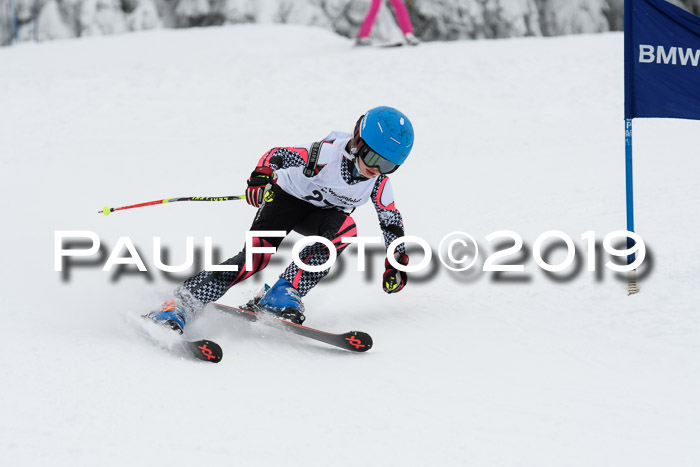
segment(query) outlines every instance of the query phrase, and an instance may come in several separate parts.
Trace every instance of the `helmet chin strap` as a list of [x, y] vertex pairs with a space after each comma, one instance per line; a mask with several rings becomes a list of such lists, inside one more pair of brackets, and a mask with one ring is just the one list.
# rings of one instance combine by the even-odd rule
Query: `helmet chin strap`
[[355, 157], [358, 151], [358, 150], [352, 139], [347, 143], [347, 144], [345, 149], [347, 153]]
[[[351, 177], [354, 178], [360, 178], [364, 179], [368, 178], [364, 176], [360, 170], [358, 166], [358, 159], [359, 159], [356, 155], [353, 159], [348, 159], [348, 163], [352, 165], [352, 170]], [[352, 148], [351, 151], [353, 154], [357, 152], [357, 150], [352, 151]]]
[[357, 152], [358, 152], [357, 148], [354, 144], [352, 138], [347, 144], [345, 148], [346, 153], [351, 156], [348, 161], [352, 166], [352, 171], [351, 175], [354, 179], [362, 175], [357, 166]]

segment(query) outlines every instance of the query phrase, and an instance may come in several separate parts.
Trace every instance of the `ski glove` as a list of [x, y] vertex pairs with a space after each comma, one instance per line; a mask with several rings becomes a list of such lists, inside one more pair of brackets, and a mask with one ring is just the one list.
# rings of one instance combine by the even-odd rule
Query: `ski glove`
[[[406, 272], [398, 270], [391, 265], [387, 257], [385, 260], [385, 271], [383, 275], [383, 290], [387, 293], [393, 293], [398, 292], [403, 289], [403, 288], [407, 282], [407, 276]], [[408, 255], [395, 252], [395, 261], [404, 266], [408, 265], [409, 260]]]
[[246, 199], [247, 203], [257, 208], [259, 208], [265, 201], [269, 201], [266, 193], [276, 184], [277, 176], [274, 172], [274, 170], [269, 167], [259, 166], [253, 171], [248, 181], [247, 180]]

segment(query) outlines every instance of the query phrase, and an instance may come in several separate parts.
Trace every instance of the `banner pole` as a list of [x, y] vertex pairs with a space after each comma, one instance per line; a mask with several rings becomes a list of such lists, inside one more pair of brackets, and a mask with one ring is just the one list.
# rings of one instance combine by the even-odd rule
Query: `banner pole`
[[[625, 120], [625, 153], [626, 181], [626, 204], [627, 226], [627, 231], [631, 232], [635, 232], [634, 219], [633, 179], [633, 162], [632, 139], [632, 119], [629, 118]], [[640, 292], [637, 283], [636, 270], [633, 270], [628, 273], [628, 295]], [[627, 241], [627, 248], [631, 249], [635, 244], [634, 240], [628, 236]], [[627, 264], [633, 263], [635, 259], [635, 254], [631, 253], [627, 258]]]

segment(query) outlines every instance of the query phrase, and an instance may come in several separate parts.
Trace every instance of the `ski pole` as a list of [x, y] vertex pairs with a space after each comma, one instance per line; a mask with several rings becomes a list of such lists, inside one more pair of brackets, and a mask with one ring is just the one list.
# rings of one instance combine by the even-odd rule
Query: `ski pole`
[[161, 204], [185, 201], [224, 201], [246, 199], [246, 195], [231, 195], [233, 196], [210, 197], [190, 197], [170, 198], [147, 202], [127, 206], [112, 208], [105, 206], [102, 210], [97, 212], [107, 216], [112, 212], [129, 209]]

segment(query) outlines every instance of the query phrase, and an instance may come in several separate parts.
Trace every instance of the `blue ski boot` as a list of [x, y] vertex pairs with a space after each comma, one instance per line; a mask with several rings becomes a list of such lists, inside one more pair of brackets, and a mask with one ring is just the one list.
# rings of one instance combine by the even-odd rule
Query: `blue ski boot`
[[175, 299], [162, 304], [160, 310], [152, 312], [145, 316], [158, 323], [171, 328], [180, 334], [182, 334], [186, 321], [186, 312], [180, 305], [179, 307]]
[[160, 309], [144, 316], [158, 323], [169, 327], [180, 334], [182, 334], [187, 321], [194, 316], [197, 311], [205, 306], [198, 300], [187, 290], [180, 286], [175, 292], [175, 299], [166, 302], [162, 304]]
[[288, 281], [281, 276], [278, 281], [263, 295], [258, 304], [282, 318], [296, 324], [302, 324], [305, 319], [304, 313], [304, 306], [301, 300], [301, 297], [297, 289]]

